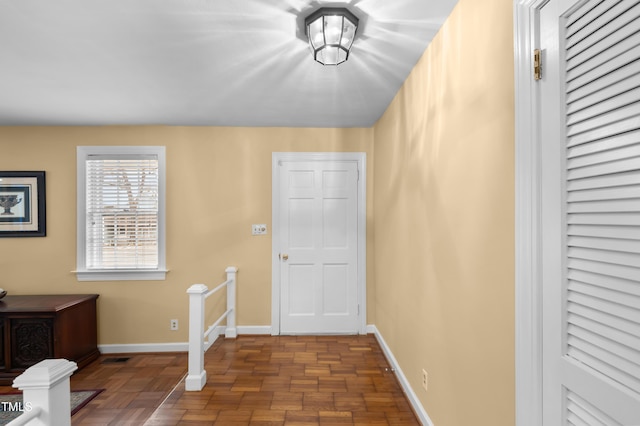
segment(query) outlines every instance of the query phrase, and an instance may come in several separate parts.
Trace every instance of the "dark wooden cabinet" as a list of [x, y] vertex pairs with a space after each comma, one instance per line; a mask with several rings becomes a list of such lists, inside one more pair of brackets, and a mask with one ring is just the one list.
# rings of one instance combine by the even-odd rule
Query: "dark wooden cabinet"
[[99, 357], [97, 345], [97, 323], [96, 308], [97, 294], [85, 295], [42, 295], [8, 296], [0, 300], [0, 385], [12, 384], [14, 378], [26, 369], [44, 359], [53, 358], [64, 358], [76, 362], [80, 369]]

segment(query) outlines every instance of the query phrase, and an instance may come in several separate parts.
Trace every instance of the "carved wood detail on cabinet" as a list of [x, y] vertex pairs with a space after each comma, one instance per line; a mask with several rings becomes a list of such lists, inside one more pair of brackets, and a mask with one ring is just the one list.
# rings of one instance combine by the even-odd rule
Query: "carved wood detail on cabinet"
[[11, 327], [11, 364], [13, 368], [21, 368], [25, 369], [50, 356], [54, 353], [53, 348], [53, 320], [44, 318], [32, 319], [19, 319], [17, 318], [10, 321]]

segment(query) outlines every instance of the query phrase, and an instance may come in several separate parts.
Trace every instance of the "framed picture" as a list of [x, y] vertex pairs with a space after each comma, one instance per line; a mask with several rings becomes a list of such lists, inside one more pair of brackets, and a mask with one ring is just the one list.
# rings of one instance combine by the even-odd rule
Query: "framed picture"
[[42, 237], [46, 236], [45, 171], [0, 171], [0, 237]]

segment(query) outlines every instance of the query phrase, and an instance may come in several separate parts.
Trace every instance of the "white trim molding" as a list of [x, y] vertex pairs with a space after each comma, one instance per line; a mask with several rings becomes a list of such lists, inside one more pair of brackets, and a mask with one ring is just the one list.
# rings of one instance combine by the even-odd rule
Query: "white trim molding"
[[272, 326], [238, 326], [237, 329], [239, 335], [272, 335]]
[[514, 0], [515, 117], [516, 140], [515, 147], [515, 214], [515, 336], [516, 426], [542, 426], [542, 325], [540, 239], [541, 225], [540, 199], [541, 183], [540, 120], [540, 96], [537, 83], [533, 77], [533, 50], [539, 46], [539, 10], [550, 0]]
[[188, 342], [176, 342], [174, 343], [159, 343], [137, 344], [110, 344], [98, 345], [98, 348], [101, 354], [137, 353], [153, 353], [176, 352], [188, 352]]
[[415, 412], [423, 426], [434, 426], [434, 425], [412, 388], [389, 347], [375, 325], [368, 325], [367, 330], [374, 334], [381, 348], [394, 371], [397, 378]]
[[[132, 353], [153, 353], [176, 352], [188, 352], [188, 342], [176, 342], [172, 343], [155, 343], [133, 344], [113, 344], [97, 345], [101, 354]], [[237, 335], [271, 335], [271, 326], [237, 326]], [[211, 334], [212, 338], [205, 344], [207, 349], [212, 345], [219, 336], [225, 334], [225, 326], [222, 325], [217, 327]]]
[[272, 335], [280, 335], [280, 262], [278, 256], [280, 250], [279, 227], [278, 223], [280, 191], [278, 185], [280, 173], [278, 165], [283, 161], [350, 161], [358, 163], [358, 192], [357, 196], [358, 212], [358, 235], [357, 239], [358, 249], [358, 283], [359, 327], [359, 334], [367, 334], [366, 319], [367, 315], [366, 308], [366, 182], [367, 178], [366, 171], [366, 153], [360, 152], [272, 152], [272, 274], [272, 322], [271, 331]]

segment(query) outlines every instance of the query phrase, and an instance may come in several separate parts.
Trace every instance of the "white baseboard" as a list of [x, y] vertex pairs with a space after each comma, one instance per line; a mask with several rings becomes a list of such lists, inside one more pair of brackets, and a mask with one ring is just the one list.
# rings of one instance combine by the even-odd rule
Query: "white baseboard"
[[409, 383], [406, 377], [399, 366], [389, 347], [375, 325], [367, 325], [367, 331], [375, 335], [385, 355], [389, 361], [407, 397], [423, 426], [434, 426], [434, 425]]
[[[97, 345], [100, 353], [105, 354], [128, 353], [151, 353], [174, 352], [188, 352], [188, 342], [176, 342], [174, 343], [162, 343], [140, 344], [113, 344]], [[271, 326], [237, 326], [237, 335], [271, 335]], [[209, 345], [205, 344], [205, 350], [220, 336], [224, 336], [225, 332], [225, 326], [218, 326], [212, 333], [212, 339]]]
[[272, 326], [237, 326], [238, 335], [271, 335], [272, 331]]
[[181, 352], [188, 352], [188, 342], [177, 342], [175, 343], [163, 343], [141, 344], [114, 344], [98, 345], [99, 352], [103, 354], [128, 353], [142, 353]]

